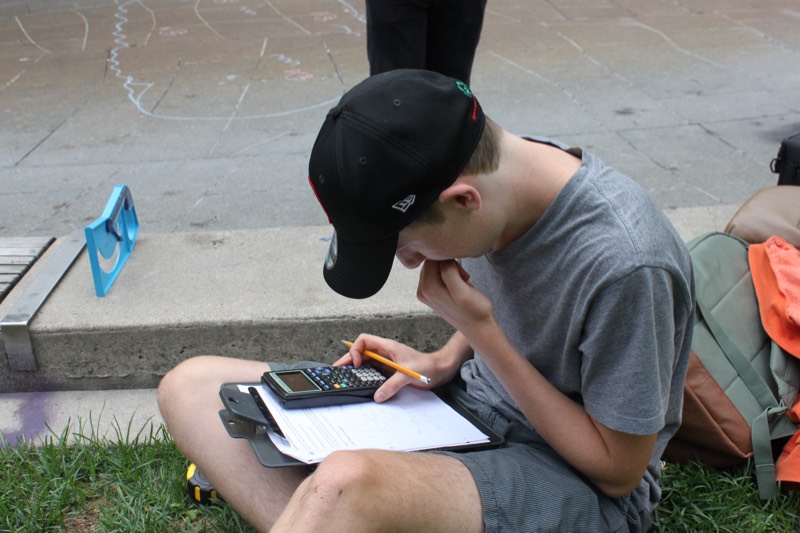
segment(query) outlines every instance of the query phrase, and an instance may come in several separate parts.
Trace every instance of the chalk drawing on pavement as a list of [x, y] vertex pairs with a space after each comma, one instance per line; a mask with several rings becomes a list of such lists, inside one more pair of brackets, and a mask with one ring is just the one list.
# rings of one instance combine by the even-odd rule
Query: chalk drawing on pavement
[[[244, 114], [239, 112], [253, 80], [254, 68], [249, 79], [243, 76], [243, 89], [232, 113], [218, 115], [210, 114], [200, 115], [160, 112], [157, 107], [165, 95], [158, 98], [155, 106], [146, 106], [145, 97], [158, 85], [158, 81], [130, 74], [125, 61], [125, 53], [148, 42], [152, 34], [169, 39], [182, 39], [192, 34], [192, 25], [166, 25], [158, 28], [155, 12], [139, 0], [129, 0], [118, 5], [115, 15], [116, 22], [113, 30], [114, 46], [110, 51], [108, 60], [109, 70], [120, 80], [129, 100], [139, 113], [148, 117], [170, 120], [215, 120], [226, 121], [226, 129], [232, 121], [282, 117], [320, 108], [326, 108], [336, 103], [340, 97], [340, 93], [303, 105], [266, 113]], [[314, 74], [303, 68], [301, 60], [277, 51], [269, 56], [285, 65], [283, 80], [294, 82], [305, 82], [314, 78]], [[128, 33], [131, 22], [129, 7], [134, 6], [148, 11], [152, 24], [143, 44], [132, 42]], [[318, 11], [310, 14], [315, 22], [330, 23], [329, 27], [343, 27], [346, 34], [359, 36], [360, 33], [338, 23], [336, 15], [328, 12]], [[204, 18], [199, 9], [201, 0], [197, 0], [194, 9], [195, 18], [221, 41], [226, 40], [224, 35]], [[296, 21], [283, 13], [268, 0], [264, 3], [283, 20], [310, 36], [315, 35]], [[365, 17], [349, 4], [341, 0], [336, 0], [348, 14], [363, 24]], [[258, 15], [252, 8], [230, 7], [247, 16]], [[257, 66], [264, 57], [268, 36], [262, 43], [261, 51], [256, 60]], [[213, 0], [214, 4], [224, 6], [237, 3], [232, 0]], [[228, 75], [229, 80], [235, 79], [235, 75]]]

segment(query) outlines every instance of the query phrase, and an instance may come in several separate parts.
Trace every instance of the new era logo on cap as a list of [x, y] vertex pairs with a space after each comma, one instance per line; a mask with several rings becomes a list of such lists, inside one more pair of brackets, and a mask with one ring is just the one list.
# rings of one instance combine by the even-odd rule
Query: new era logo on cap
[[404, 213], [413, 205], [417, 197], [413, 194], [408, 196], [402, 200], [394, 204], [392, 207], [393, 208], [400, 211]]

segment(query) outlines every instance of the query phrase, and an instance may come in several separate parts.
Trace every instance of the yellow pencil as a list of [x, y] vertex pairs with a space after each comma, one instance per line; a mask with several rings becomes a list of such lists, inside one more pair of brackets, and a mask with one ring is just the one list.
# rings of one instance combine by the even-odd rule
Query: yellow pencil
[[[369, 350], [364, 350], [362, 353], [394, 369], [419, 380], [426, 384], [430, 384], [430, 379], [414, 371], [396, 363], [376, 353]], [[352, 347], [353, 343], [345, 340], [340, 341], [348, 347]]]

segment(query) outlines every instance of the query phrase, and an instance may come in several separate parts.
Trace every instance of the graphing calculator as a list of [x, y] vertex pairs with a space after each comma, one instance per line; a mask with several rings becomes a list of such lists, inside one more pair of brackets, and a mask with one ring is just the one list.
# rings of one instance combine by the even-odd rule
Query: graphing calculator
[[292, 370], [270, 371], [263, 374], [261, 380], [270, 390], [276, 394], [284, 408], [300, 408], [326, 406], [372, 401], [374, 392], [386, 381], [387, 375], [375, 367], [365, 364], [358, 368], [351, 365], [335, 367], [321, 367]]

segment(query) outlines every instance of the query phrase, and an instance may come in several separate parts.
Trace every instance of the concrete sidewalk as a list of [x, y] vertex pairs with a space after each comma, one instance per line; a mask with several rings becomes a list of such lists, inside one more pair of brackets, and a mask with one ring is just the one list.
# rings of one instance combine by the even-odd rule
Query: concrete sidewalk
[[[13, 0], [0, 3], [0, 228], [0, 236], [63, 236], [95, 219], [117, 182], [130, 185], [144, 233], [196, 232], [325, 225], [326, 221], [306, 183], [308, 155], [326, 112], [344, 92], [368, 75], [364, 0], [271, 0], [139, 1], [58, 0], [31, 2]], [[800, 11], [796, 0], [697, 0], [690, 2], [654, 0], [490, 0], [470, 84], [488, 114], [513, 133], [545, 135], [591, 150], [607, 163], [638, 180], [664, 209], [736, 204], [775, 180], [768, 167], [783, 137], [800, 130], [800, 74], [795, 67], [800, 53]]]
[[22, 441], [40, 443], [53, 438], [56, 442], [65, 437], [68, 442], [80, 442], [85, 438], [113, 441], [128, 438], [134, 439], [139, 433], [147, 437], [163, 422], [157, 406], [155, 389], [116, 389], [105, 391], [61, 391], [0, 394], [0, 433], [5, 441], [12, 444]]

